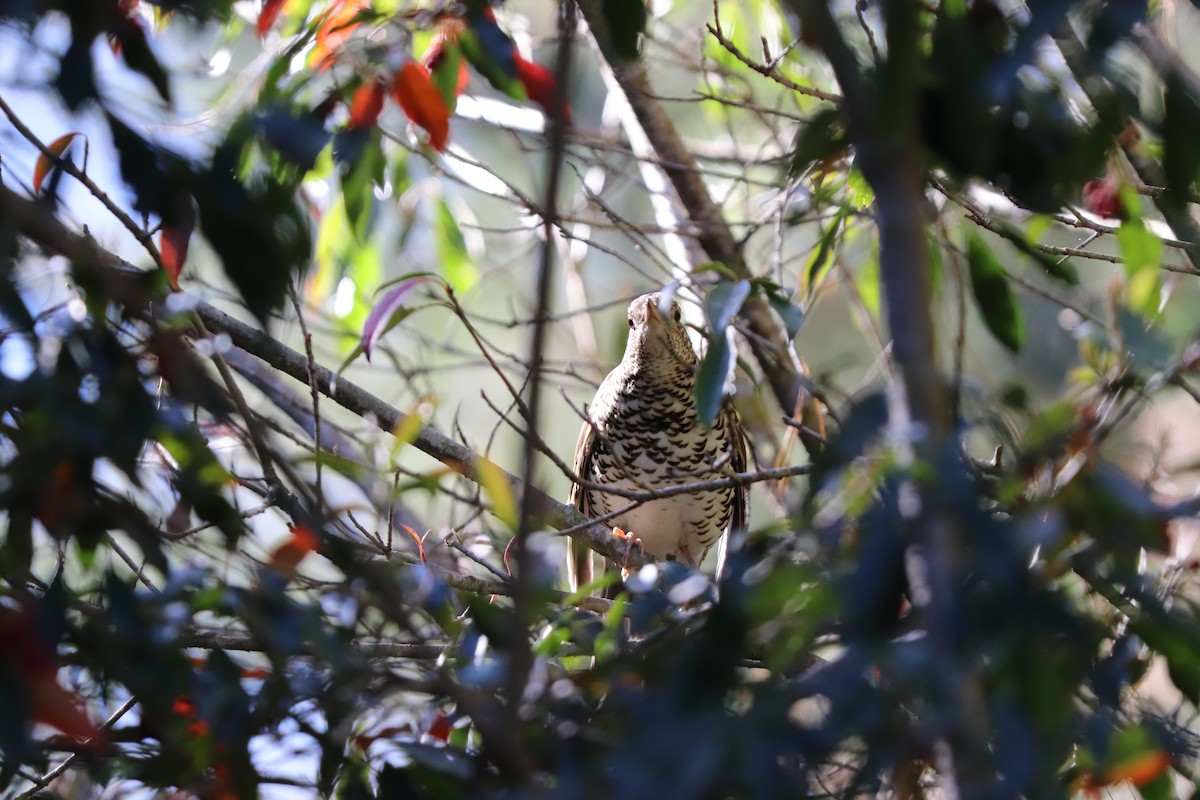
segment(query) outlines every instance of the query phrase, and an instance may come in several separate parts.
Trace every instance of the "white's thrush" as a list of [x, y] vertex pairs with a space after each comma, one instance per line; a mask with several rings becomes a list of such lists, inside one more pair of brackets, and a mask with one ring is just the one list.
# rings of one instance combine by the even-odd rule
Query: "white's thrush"
[[[572, 485], [569, 502], [582, 513], [593, 518], [626, 507], [631, 501], [597, 487], [636, 491], [652, 491], [747, 471], [748, 455], [739, 417], [727, 396], [712, 427], [705, 427], [698, 417], [693, 393], [698, 361], [681, 320], [680, 306], [673, 301], [665, 312], [659, 309], [659, 293], [638, 296], [628, 307], [629, 332], [624, 357], [599, 386], [579, 436], [574, 459], [574, 473], [589, 486]], [[652, 499], [605, 522], [639, 540], [647, 553], [659, 559], [676, 559], [697, 567], [730, 528], [744, 528], [748, 518], [748, 487], [735, 486]], [[593, 581], [593, 552], [584, 545], [573, 541], [570, 548], [569, 577], [573, 590]]]

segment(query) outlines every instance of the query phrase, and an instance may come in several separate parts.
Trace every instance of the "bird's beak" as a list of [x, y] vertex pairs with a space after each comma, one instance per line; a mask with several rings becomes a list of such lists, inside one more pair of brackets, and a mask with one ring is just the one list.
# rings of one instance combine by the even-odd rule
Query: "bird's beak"
[[653, 321], [659, 323], [663, 322], [663, 316], [656, 303], [647, 301], [646, 306], [646, 323], [649, 324]]

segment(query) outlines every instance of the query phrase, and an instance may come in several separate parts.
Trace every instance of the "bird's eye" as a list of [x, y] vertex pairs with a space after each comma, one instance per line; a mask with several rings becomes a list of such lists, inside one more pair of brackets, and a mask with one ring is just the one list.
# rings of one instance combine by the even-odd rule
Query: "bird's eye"
[[635, 324], [632, 316], [628, 316], [628, 324], [629, 328], [633, 328]]
[[681, 319], [681, 311], [680, 307], [676, 305], [673, 311], [673, 316], [675, 321], [680, 323]]

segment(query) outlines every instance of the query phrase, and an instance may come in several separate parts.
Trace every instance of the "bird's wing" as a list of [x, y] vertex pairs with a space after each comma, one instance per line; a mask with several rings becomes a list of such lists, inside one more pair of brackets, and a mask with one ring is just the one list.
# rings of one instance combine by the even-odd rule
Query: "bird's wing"
[[[592, 582], [594, 578], [592, 550], [584, 543], [572, 537], [568, 549], [568, 579], [570, 588], [573, 592]], [[592, 463], [598, 440], [595, 429], [590, 419], [585, 419], [577, 443], [574, 458], [573, 469], [575, 476], [586, 479], [591, 475]], [[594, 516], [589, 499], [591, 494], [573, 479], [567, 501], [579, 512], [590, 517]]]

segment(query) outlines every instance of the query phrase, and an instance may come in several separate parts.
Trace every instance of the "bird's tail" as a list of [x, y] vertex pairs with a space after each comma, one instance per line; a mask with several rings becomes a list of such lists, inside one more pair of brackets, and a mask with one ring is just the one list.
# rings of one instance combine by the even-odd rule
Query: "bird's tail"
[[586, 586], [594, 581], [593, 551], [584, 543], [572, 538], [568, 548], [568, 581], [571, 592], [576, 592], [582, 587]]

